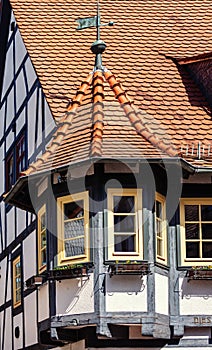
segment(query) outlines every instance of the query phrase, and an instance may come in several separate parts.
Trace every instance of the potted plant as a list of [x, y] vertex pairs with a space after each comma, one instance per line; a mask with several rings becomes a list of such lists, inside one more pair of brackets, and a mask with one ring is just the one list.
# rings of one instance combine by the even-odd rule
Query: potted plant
[[208, 279], [212, 279], [212, 265], [208, 265], [206, 266], [193, 266], [191, 269], [187, 270], [186, 277], [188, 278], [188, 282], [189, 280]]
[[92, 264], [87, 263], [83, 263], [81, 264], [71, 264], [60, 266], [55, 267], [54, 269], [49, 271], [49, 279], [53, 279], [58, 280], [74, 278], [86, 276], [88, 275], [88, 271]]

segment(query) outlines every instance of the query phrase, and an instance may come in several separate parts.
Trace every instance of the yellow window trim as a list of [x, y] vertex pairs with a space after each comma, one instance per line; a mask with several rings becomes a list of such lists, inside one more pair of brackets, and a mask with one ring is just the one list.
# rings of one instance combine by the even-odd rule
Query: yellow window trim
[[[127, 260], [125, 259], [134, 261], [138, 259], [139, 260], [143, 260], [143, 247], [142, 218], [142, 189], [138, 189], [120, 188], [118, 189], [112, 188], [107, 190], [108, 210], [108, 260]], [[136, 252], [114, 252], [114, 226], [113, 217], [114, 219], [113, 210], [113, 196], [135, 196], [135, 207], [136, 227], [135, 231], [136, 237]]]
[[[162, 195], [156, 192], [155, 199], [155, 226], [156, 246], [156, 261], [163, 264], [167, 264], [167, 230], [166, 211], [166, 198]], [[156, 214], [156, 201], [160, 202], [162, 207], [162, 218], [157, 218]], [[159, 219], [162, 223], [162, 233], [161, 237], [157, 235], [157, 222]], [[162, 242], [162, 250], [164, 252], [160, 255], [158, 254], [158, 250], [157, 245], [159, 238]]]
[[[58, 234], [58, 265], [65, 265], [69, 263], [79, 263], [88, 262], [90, 258], [89, 249], [89, 191], [79, 193], [65, 196], [57, 199], [57, 212]], [[84, 204], [84, 234], [85, 254], [71, 257], [65, 257], [64, 236], [64, 204], [74, 202], [82, 200]]]
[[[21, 306], [21, 300], [22, 299], [18, 300], [16, 298], [16, 291], [20, 289], [20, 296], [21, 294], [21, 285], [18, 289], [16, 284], [16, 280], [19, 276], [20, 280], [22, 279], [21, 275], [21, 271], [20, 274], [16, 274], [16, 266], [19, 262], [20, 264], [20, 256], [17, 257], [17, 258], [13, 260], [12, 266], [13, 272], [13, 307], [15, 308], [19, 306], [20, 304]], [[21, 296], [19, 297], [21, 298]]]
[[46, 249], [47, 251], [47, 246], [44, 246], [46, 247], [42, 249], [41, 246], [41, 236], [42, 232], [41, 227], [41, 218], [43, 214], [46, 214], [46, 205], [43, 205], [38, 212], [38, 268], [40, 273], [46, 270], [46, 264], [44, 265], [42, 265], [41, 253], [43, 249]]
[[[180, 238], [181, 258], [181, 266], [206, 266], [212, 263], [212, 258], [186, 258], [186, 247], [185, 226], [185, 215], [184, 206], [187, 205], [212, 205], [212, 199], [202, 198], [184, 198], [180, 200]], [[207, 221], [208, 223], [212, 223], [212, 221]]]

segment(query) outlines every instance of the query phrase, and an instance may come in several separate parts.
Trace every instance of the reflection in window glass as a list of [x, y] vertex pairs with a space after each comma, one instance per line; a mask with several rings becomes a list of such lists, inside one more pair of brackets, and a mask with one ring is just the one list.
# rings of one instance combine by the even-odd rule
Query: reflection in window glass
[[200, 204], [190, 205], [186, 204], [184, 207], [185, 219], [184, 225], [185, 229], [186, 253], [186, 258], [195, 258], [199, 259], [208, 258], [212, 258], [212, 251], [211, 247], [212, 243], [212, 205]]
[[84, 215], [83, 200], [76, 202], [72, 202], [64, 204], [64, 235], [65, 253], [65, 257], [72, 257], [85, 254], [85, 250], [84, 248], [85, 244], [84, 239], [85, 232], [84, 231]]

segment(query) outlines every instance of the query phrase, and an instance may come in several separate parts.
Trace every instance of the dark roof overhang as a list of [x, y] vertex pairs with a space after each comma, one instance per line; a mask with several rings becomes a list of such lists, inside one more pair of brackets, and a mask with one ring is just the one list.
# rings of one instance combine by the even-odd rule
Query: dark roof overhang
[[96, 163], [106, 163], [122, 162], [126, 164], [138, 163], [140, 164], [148, 162], [150, 164], [157, 164], [165, 168], [169, 165], [178, 164], [182, 168], [183, 172], [186, 172], [187, 176], [191, 175], [197, 172], [212, 172], [212, 168], [205, 168], [207, 167], [198, 168], [189, 163], [183, 159], [175, 157], [171, 158], [148, 158], [150, 159], [142, 158], [118, 158], [120, 159], [110, 158], [94, 157], [91, 158], [65, 165], [61, 167], [38, 172], [27, 176], [20, 177], [10, 191], [4, 195], [4, 201], [9, 204], [20, 208], [30, 212], [35, 213], [35, 209], [33, 205], [34, 201], [35, 200], [31, 197], [33, 192], [34, 197], [36, 192], [37, 191], [30, 191], [30, 187], [35, 189], [37, 185], [43, 178], [48, 177], [55, 173], [61, 173], [74, 168], [81, 167], [84, 165], [90, 166]]

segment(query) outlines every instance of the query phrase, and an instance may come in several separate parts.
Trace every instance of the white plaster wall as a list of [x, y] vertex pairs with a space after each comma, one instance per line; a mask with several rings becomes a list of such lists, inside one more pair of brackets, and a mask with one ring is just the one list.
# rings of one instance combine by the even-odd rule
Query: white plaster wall
[[45, 121], [46, 125], [45, 132], [45, 137], [49, 136], [48, 135], [52, 130], [55, 126], [56, 125], [51, 113], [51, 112], [47, 103], [45, 99]]
[[[19, 314], [13, 318], [13, 327], [14, 343], [14, 349], [22, 349], [23, 347], [23, 316], [21, 312], [20, 314]], [[15, 328], [18, 326], [20, 330], [20, 334], [19, 338], [16, 338], [15, 335]]]
[[94, 288], [93, 279], [93, 274], [90, 274], [89, 278], [85, 277], [66, 280], [61, 281], [61, 283], [57, 281], [56, 288], [56, 314], [68, 314], [89, 313], [94, 312], [94, 295], [93, 286]]
[[19, 74], [16, 80], [16, 100], [17, 112], [21, 106], [22, 105], [24, 100], [26, 97], [26, 86], [25, 86], [23, 70], [19, 73]]
[[16, 130], [17, 136], [23, 128], [23, 127], [25, 124], [25, 109], [22, 109], [24, 110], [20, 113], [19, 117], [16, 122]]
[[[37, 91], [35, 90], [28, 103], [28, 107], [27, 107], [29, 112], [28, 114], [29, 118], [28, 129], [28, 141], [29, 139], [28, 146], [28, 157], [30, 158], [34, 152], [35, 148], [35, 128], [36, 122], [35, 124], [36, 118], [36, 112], [37, 96], [36, 98]], [[41, 123], [41, 118], [39, 121], [40, 125]]]
[[27, 52], [24, 44], [19, 31], [18, 29], [15, 36], [16, 51], [15, 52], [15, 59], [16, 71], [22, 62], [23, 60], [23, 59]]
[[140, 276], [117, 276], [119, 275], [111, 277], [107, 276], [106, 281], [106, 312], [136, 311], [147, 312], [147, 294], [146, 279], [145, 275], [141, 280]]
[[25, 66], [27, 74], [28, 87], [29, 89], [30, 90], [36, 79], [36, 74], [33, 66], [29, 57], [28, 57], [26, 61]]
[[1, 119], [0, 126], [0, 140], [4, 135], [4, 126], [5, 110], [5, 102], [2, 106], [2, 108], [0, 110], [0, 121]]
[[4, 304], [5, 300], [6, 282], [8, 279], [7, 290], [6, 301], [12, 300], [11, 299], [11, 288], [10, 284], [11, 280], [10, 273], [10, 261], [9, 263], [8, 270], [8, 274], [6, 274], [7, 259], [6, 258], [0, 262], [1, 269], [0, 272], [1, 277], [0, 282], [0, 305]]
[[28, 346], [35, 344], [38, 340], [37, 333], [37, 324], [36, 305], [36, 292], [32, 293], [24, 299], [25, 309], [25, 345]]
[[[14, 117], [14, 89], [12, 88], [9, 93], [7, 97], [7, 105], [6, 122], [6, 127], [8, 127], [13, 119]], [[11, 66], [10, 69], [11, 70], [12, 70]]]
[[11, 130], [8, 135], [6, 139], [6, 150], [7, 152], [14, 141], [14, 133], [11, 131], [13, 130]]
[[179, 295], [180, 301], [180, 315], [212, 315], [212, 296], [211, 281], [202, 281], [200, 280], [187, 282], [187, 279], [180, 278], [180, 289], [181, 291]]
[[7, 52], [5, 64], [4, 78], [2, 92], [2, 96], [4, 96], [12, 81], [13, 77], [13, 49], [11, 44]]
[[45, 284], [39, 287], [38, 292], [38, 322], [40, 322], [48, 318], [49, 316], [49, 300], [48, 296], [49, 290], [48, 283], [45, 283]]
[[4, 345], [4, 349], [7, 350], [11, 350], [12, 348], [12, 335], [11, 318], [11, 308], [7, 308], [6, 311], [5, 324], [5, 328]]
[[18, 208], [16, 208], [17, 225], [17, 234], [20, 234], [26, 227], [26, 213], [25, 211]]
[[168, 284], [168, 277], [159, 274], [155, 274], [155, 304], [156, 312], [162, 314], [168, 315], [169, 311], [169, 307], [168, 305], [169, 301]]
[[23, 259], [24, 281], [25, 281], [32, 276], [36, 274], [36, 231], [34, 230], [23, 242]]
[[1, 178], [0, 185], [0, 193], [3, 193], [5, 190], [4, 170], [4, 150], [2, 146], [0, 149], [0, 165], [1, 163], [0, 170], [0, 180]]
[[7, 214], [6, 220], [7, 222], [7, 245], [8, 245], [14, 240], [15, 236], [15, 228], [14, 223], [15, 209], [13, 206]]
[[1, 203], [1, 217], [2, 225], [3, 241], [3, 250], [5, 246], [5, 203]]

